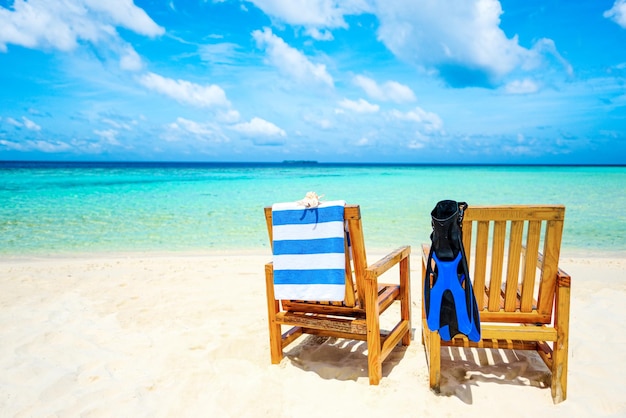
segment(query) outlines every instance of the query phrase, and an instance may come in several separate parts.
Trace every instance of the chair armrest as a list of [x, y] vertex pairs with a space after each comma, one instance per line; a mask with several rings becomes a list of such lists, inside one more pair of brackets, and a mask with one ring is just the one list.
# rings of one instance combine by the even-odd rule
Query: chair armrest
[[366, 270], [371, 273], [375, 278], [383, 274], [393, 266], [398, 263], [402, 260], [409, 257], [411, 252], [411, 247], [407, 245], [398, 248], [387, 255], [375, 263], [369, 266]]
[[557, 287], [571, 287], [571, 276], [565, 272], [560, 268], [558, 268], [557, 275]]

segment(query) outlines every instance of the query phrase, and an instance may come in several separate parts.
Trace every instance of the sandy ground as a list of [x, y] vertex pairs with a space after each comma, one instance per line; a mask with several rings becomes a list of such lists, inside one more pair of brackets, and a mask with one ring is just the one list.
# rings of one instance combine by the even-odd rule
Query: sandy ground
[[[101, 254], [44, 258], [0, 258], [0, 417], [233, 417], [394, 416], [409, 417], [432, 416], [566, 416], [571, 417], [626, 416], [626, 398], [624, 390], [626, 331], [626, 259], [562, 258], [561, 267], [572, 276], [571, 332], [570, 336], [568, 400], [554, 406], [549, 389], [550, 374], [536, 354], [525, 352], [442, 349], [442, 396], [428, 389], [426, 360], [419, 333], [408, 348], [397, 347], [383, 367], [384, 377], [379, 386], [368, 386], [365, 343], [303, 336], [288, 348], [281, 365], [270, 365], [263, 269], [269, 255], [191, 254]], [[420, 327], [420, 263], [415, 250], [412, 259], [413, 327]]]

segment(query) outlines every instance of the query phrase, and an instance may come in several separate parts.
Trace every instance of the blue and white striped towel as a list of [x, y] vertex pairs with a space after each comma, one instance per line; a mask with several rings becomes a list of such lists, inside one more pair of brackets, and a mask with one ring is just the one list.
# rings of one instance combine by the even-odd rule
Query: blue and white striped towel
[[317, 208], [306, 208], [291, 202], [272, 205], [273, 235], [274, 290], [276, 300], [285, 299], [320, 301], [340, 301], [344, 299], [345, 292], [344, 201], [331, 201], [321, 203]]

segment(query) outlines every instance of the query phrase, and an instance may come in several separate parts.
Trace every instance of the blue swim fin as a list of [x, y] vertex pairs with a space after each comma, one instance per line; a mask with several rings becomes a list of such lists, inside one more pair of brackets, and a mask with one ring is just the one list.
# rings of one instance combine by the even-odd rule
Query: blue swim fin
[[443, 340], [448, 341], [459, 333], [466, 335], [471, 341], [478, 342], [481, 337], [479, 311], [469, 277], [469, 270], [462, 242], [462, 232], [461, 228], [463, 213], [468, 204], [462, 202], [448, 201], [440, 201], [431, 213], [433, 230], [431, 237], [432, 242], [424, 284], [424, 305], [428, 328], [432, 331], [438, 330]]
[[[454, 261], [444, 262], [440, 261], [434, 252], [432, 257], [436, 264], [438, 273], [430, 290], [429, 303], [429, 308], [427, 312], [427, 321], [428, 325], [431, 330], [440, 329], [441, 326], [449, 324], [451, 316], [455, 316], [459, 332], [464, 333], [469, 333], [472, 327], [471, 322], [471, 311], [468, 307], [466, 301], [466, 293], [457, 274], [458, 267], [461, 257], [460, 251]], [[444, 298], [445, 293], [449, 295]]]

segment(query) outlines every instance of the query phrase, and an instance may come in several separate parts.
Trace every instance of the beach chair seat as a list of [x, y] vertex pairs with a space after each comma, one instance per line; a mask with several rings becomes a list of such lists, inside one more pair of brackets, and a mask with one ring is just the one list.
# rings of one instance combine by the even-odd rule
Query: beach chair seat
[[[382, 377], [382, 363], [399, 343], [405, 346], [410, 345], [411, 331], [410, 268], [410, 246], [402, 246], [373, 264], [367, 265], [360, 211], [359, 205], [346, 205], [344, 209], [344, 219], [350, 246], [346, 245], [343, 256], [345, 264], [345, 293], [342, 301], [276, 300], [274, 282], [274, 262], [265, 264], [266, 290], [269, 327], [269, 335], [271, 364], [279, 364], [283, 357], [283, 349], [304, 334], [359, 340], [367, 342], [367, 365], [370, 384], [377, 385]], [[397, 301], [400, 305], [399, 314], [390, 330], [381, 329], [380, 316]], [[270, 242], [274, 248], [272, 214], [272, 207], [265, 207], [265, 215]], [[379, 277], [394, 267], [398, 268], [398, 278], [390, 283], [379, 283]]]
[[[463, 233], [463, 243], [470, 269], [470, 275], [480, 314], [482, 333], [480, 342], [472, 342], [462, 335], [444, 342], [436, 331], [429, 331], [422, 301], [422, 331], [429, 370], [430, 387], [437, 392], [440, 388], [441, 346], [491, 348], [521, 350], [535, 350], [551, 371], [551, 393], [555, 404], [567, 398], [567, 377], [570, 299], [570, 276], [558, 267], [565, 210], [562, 205], [518, 205], [514, 206], [469, 206], [465, 211], [462, 227]], [[425, 277], [430, 245], [422, 244], [422, 285], [433, 277]]]

